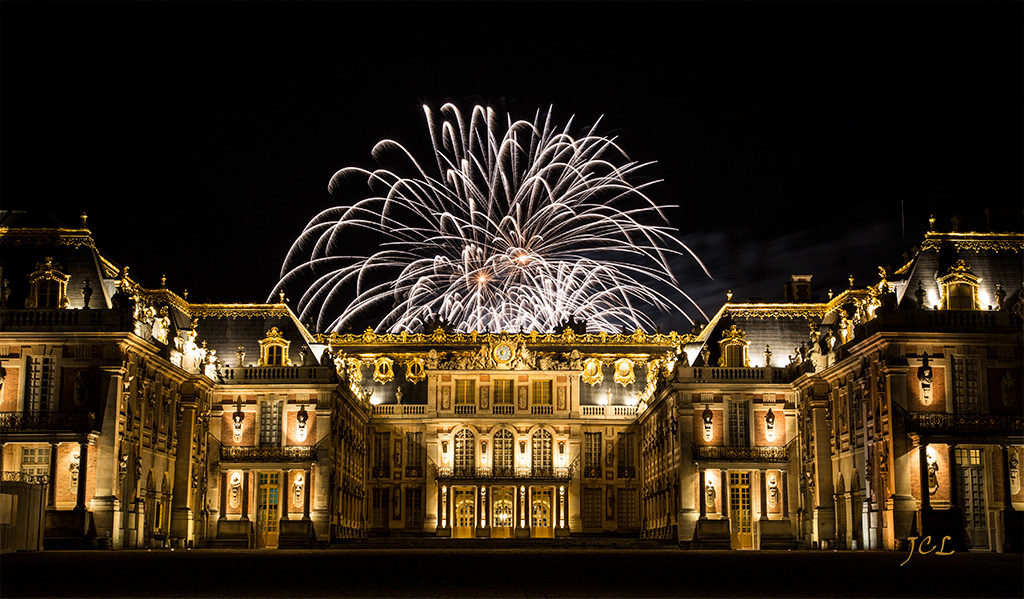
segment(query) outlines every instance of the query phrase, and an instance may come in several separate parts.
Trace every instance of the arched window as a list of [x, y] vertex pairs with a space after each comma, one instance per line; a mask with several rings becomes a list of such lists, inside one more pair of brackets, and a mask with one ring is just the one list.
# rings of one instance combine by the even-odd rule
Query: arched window
[[535, 432], [532, 438], [532, 468], [535, 476], [553, 475], [552, 454], [552, 436], [550, 432], [545, 430], [540, 430]]
[[70, 276], [60, 271], [60, 266], [54, 262], [52, 258], [48, 257], [42, 262], [36, 264], [36, 270], [29, 277], [31, 287], [29, 295], [25, 303], [27, 308], [40, 308], [47, 309], [66, 308], [70, 305], [67, 296], [67, 284]]
[[749, 343], [745, 337], [745, 332], [732, 325], [728, 330], [723, 332], [723, 339], [719, 341], [720, 351], [719, 366], [726, 367], [741, 367], [749, 365], [747, 352]]
[[288, 356], [288, 352], [290, 341], [285, 340], [282, 333], [274, 326], [267, 333], [266, 337], [259, 341], [261, 351], [260, 366], [290, 366], [291, 363]]
[[462, 429], [455, 434], [455, 443], [454, 468], [456, 476], [472, 476], [475, 464], [475, 437], [471, 431], [467, 429]]
[[937, 279], [943, 291], [943, 308], [949, 310], [974, 310], [979, 308], [978, 295], [978, 289], [981, 279], [973, 274], [970, 266], [961, 258], [944, 276]]
[[513, 434], [508, 430], [500, 430], [494, 435], [493, 444], [493, 462], [494, 476], [512, 476], [514, 465], [514, 441]]

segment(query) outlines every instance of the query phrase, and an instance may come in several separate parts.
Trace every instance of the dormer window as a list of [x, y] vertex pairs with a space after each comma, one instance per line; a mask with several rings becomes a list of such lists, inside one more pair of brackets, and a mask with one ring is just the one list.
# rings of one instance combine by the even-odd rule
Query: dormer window
[[745, 338], [745, 332], [732, 325], [729, 330], [723, 332], [723, 339], [719, 341], [720, 351], [719, 366], [728, 367], [742, 367], [749, 366], [748, 353], [749, 342]]
[[291, 366], [288, 354], [290, 342], [283, 339], [283, 335], [276, 327], [272, 327], [267, 333], [267, 337], [259, 341], [261, 353], [259, 366]]
[[67, 295], [67, 284], [70, 276], [60, 271], [60, 267], [50, 257], [46, 257], [43, 262], [36, 264], [36, 271], [29, 276], [30, 286], [30, 292], [25, 304], [27, 308], [54, 309], [61, 309], [68, 308], [69, 302]]
[[973, 310], [978, 309], [978, 289], [981, 279], [973, 274], [970, 266], [961, 258], [954, 266], [950, 268], [947, 274], [938, 280], [943, 292], [942, 308], [948, 310]]

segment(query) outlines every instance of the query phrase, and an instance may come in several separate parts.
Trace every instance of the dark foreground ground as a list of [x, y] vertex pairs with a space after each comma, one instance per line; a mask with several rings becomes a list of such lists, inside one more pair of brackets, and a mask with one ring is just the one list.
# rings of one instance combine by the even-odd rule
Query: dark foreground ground
[[0, 556], [0, 597], [574, 597], [1024, 597], [1024, 558], [1020, 555], [992, 554], [914, 555], [906, 565], [899, 565], [908, 557], [902, 552], [687, 552], [676, 550], [544, 549], [519, 550], [507, 549], [347, 549], [314, 551], [237, 551], [207, 550], [101, 551], [20, 553]]

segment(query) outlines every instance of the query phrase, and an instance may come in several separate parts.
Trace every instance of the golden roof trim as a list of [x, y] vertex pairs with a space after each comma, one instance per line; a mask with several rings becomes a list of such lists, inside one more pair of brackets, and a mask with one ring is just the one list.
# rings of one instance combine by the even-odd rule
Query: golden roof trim
[[276, 316], [281, 317], [291, 317], [291, 313], [286, 304], [254, 304], [209, 303], [207, 304], [190, 304], [189, 308], [192, 318], [248, 318]]
[[85, 246], [95, 249], [95, 245], [89, 229], [47, 228], [20, 228], [0, 227], [0, 241], [17, 245], [24, 244], [35, 244], [39, 245], [50, 244], [77, 247]]
[[832, 302], [827, 303], [775, 303], [755, 304], [751, 303], [737, 304], [725, 304], [725, 310], [730, 316], [737, 317], [760, 318], [795, 318], [799, 317], [814, 318], [820, 318], [829, 311]]
[[447, 344], [478, 344], [505, 339], [539, 345], [667, 345], [676, 346], [691, 339], [692, 335], [681, 335], [677, 332], [648, 334], [638, 329], [632, 333], [624, 334], [594, 333], [578, 334], [568, 330], [561, 333], [514, 333], [503, 331], [499, 333], [449, 333], [439, 330], [429, 333], [411, 333], [407, 332], [379, 334], [368, 329], [361, 334], [340, 334], [333, 332], [328, 335], [317, 334], [317, 342], [329, 343], [333, 346], [354, 345], [424, 345]]

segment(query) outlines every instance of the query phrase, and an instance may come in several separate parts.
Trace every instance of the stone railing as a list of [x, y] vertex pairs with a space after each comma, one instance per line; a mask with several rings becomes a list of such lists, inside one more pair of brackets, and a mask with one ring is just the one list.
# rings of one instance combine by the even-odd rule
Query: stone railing
[[313, 446], [287, 447], [255, 447], [251, 446], [239, 447], [221, 446], [221, 460], [231, 462], [288, 462], [317, 461], [317, 448]]
[[613, 405], [609, 406], [597, 405], [581, 405], [582, 417], [620, 418], [626, 418], [635, 417], [637, 412], [637, 406], [633, 406]]
[[736, 461], [781, 463], [789, 461], [788, 446], [775, 447], [771, 446], [739, 447], [721, 446], [694, 446], [693, 457], [695, 461]]
[[49, 411], [27, 411], [25, 412], [0, 412], [0, 431], [8, 432], [23, 431], [61, 431], [90, 432], [96, 429], [96, 414], [92, 412]]
[[678, 369], [678, 377], [683, 380], [702, 381], [757, 381], [783, 383], [788, 382], [794, 377], [786, 368], [768, 367], [684, 367]]
[[415, 415], [422, 415], [426, 414], [426, 405], [421, 404], [417, 405], [391, 404], [372, 405], [372, 416], [392, 416]]
[[230, 367], [222, 369], [226, 383], [271, 382], [285, 381], [294, 382], [330, 382], [336, 377], [334, 368], [319, 366], [258, 366], [256, 367]]
[[134, 327], [134, 320], [131, 313], [105, 309], [32, 309], [16, 310], [2, 309], [0, 313], [0, 329], [11, 331], [12, 330], [41, 328], [80, 329], [95, 329], [119, 331], [131, 331]]
[[976, 434], [980, 433], [1003, 434], [1019, 434], [1024, 433], [1024, 416], [1016, 415], [990, 415], [956, 414], [925, 412], [911, 412], [909, 416], [909, 426], [910, 432], [941, 434]]

